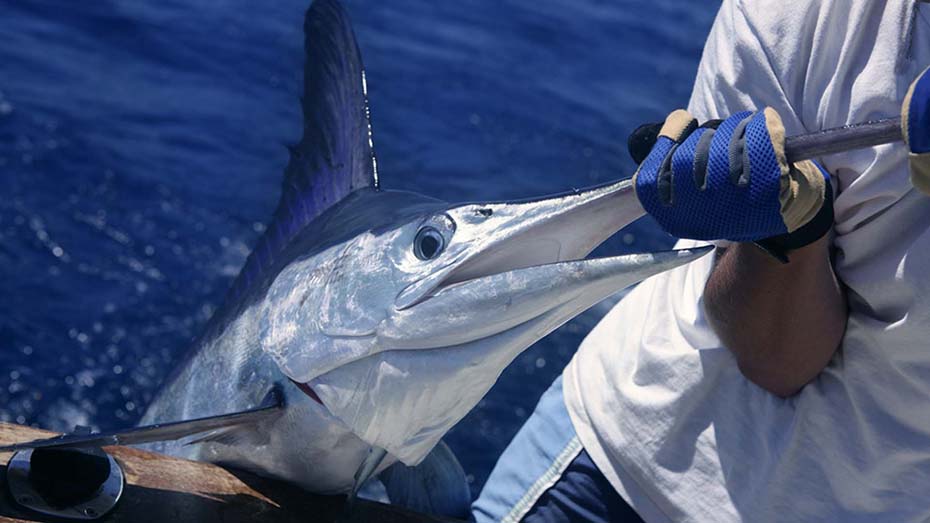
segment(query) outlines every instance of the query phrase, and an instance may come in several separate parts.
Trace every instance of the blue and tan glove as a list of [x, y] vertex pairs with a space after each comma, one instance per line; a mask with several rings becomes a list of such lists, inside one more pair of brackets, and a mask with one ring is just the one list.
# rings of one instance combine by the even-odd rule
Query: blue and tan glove
[[654, 145], [633, 177], [637, 195], [645, 210], [656, 219], [664, 230], [676, 237], [703, 240], [726, 240], [757, 243], [783, 261], [787, 252], [817, 240], [830, 230], [833, 222], [832, 195], [828, 174], [811, 160], [788, 165], [784, 152], [785, 130], [779, 115], [771, 107], [755, 113], [740, 112], [723, 121], [714, 121], [699, 127], [696, 120], [684, 110], [675, 111], [668, 116]]
[[925, 194], [930, 194], [930, 75], [927, 68], [911, 84], [904, 99], [902, 106], [902, 130], [904, 139], [909, 149], [909, 161], [912, 185]]

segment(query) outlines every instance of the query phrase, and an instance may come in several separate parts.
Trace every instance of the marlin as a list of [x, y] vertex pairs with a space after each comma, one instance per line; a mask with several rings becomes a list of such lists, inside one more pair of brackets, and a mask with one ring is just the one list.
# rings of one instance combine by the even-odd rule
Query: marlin
[[[172, 373], [142, 419], [143, 428], [112, 435], [108, 442], [142, 442], [129, 436], [159, 429], [156, 450], [184, 457], [226, 464], [288, 481], [317, 493], [345, 493], [397, 462], [414, 467], [439, 452], [449, 457], [441, 437], [478, 403], [505, 368], [521, 351], [601, 300], [645, 278], [686, 263], [706, 253], [707, 248], [584, 259], [598, 245], [644, 213], [628, 180], [544, 198], [516, 201], [450, 204], [420, 194], [382, 189], [373, 152], [365, 77], [357, 44], [345, 12], [335, 0], [315, 0], [305, 17], [306, 56], [302, 102], [303, 137], [290, 151], [279, 206], [221, 306], [185, 358]], [[237, 422], [228, 426], [196, 421], [231, 415]], [[185, 429], [175, 433], [159, 423], [176, 421]], [[271, 390], [278, 399], [265, 408]], [[176, 436], [200, 432], [193, 440]], [[246, 423], [249, 412], [262, 415]]]

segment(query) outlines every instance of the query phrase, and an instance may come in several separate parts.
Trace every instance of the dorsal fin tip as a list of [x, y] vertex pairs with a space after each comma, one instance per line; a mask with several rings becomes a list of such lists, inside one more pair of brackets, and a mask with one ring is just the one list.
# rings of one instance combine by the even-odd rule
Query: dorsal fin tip
[[375, 173], [364, 74], [360, 53], [347, 13], [337, 0], [315, 0], [307, 11], [304, 24], [306, 60], [304, 70], [304, 87], [300, 97], [304, 122], [302, 139], [290, 151], [290, 160], [285, 172], [284, 191], [298, 190], [300, 194], [280, 198], [282, 207], [289, 199], [300, 199], [310, 211], [305, 219], [312, 220], [327, 208], [357, 189], [377, 186]]

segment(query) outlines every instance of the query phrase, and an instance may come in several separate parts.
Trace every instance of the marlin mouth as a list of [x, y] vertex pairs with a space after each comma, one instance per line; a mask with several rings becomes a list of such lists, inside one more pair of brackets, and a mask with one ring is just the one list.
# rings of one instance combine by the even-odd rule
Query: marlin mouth
[[295, 386], [311, 399], [321, 405], [325, 406], [322, 401], [316, 393], [312, 389], [308, 383], [302, 383], [294, 380], [290, 378], [288, 378]]

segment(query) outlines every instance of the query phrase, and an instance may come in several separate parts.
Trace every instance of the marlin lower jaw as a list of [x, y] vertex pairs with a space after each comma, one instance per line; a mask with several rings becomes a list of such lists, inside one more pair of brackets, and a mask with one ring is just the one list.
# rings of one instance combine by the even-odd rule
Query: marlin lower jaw
[[379, 344], [394, 349], [423, 349], [455, 346], [494, 336], [559, 309], [574, 312], [560, 321], [565, 321], [607, 297], [648, 277], [689, 262], [707, 253], [711, 246], [685, 250], [638, 254], [555, 263], [513, 270], [443, 286], [425, 300], [407, 309], [396, 311], [389, 323], [382, 326], [378, 333]]

